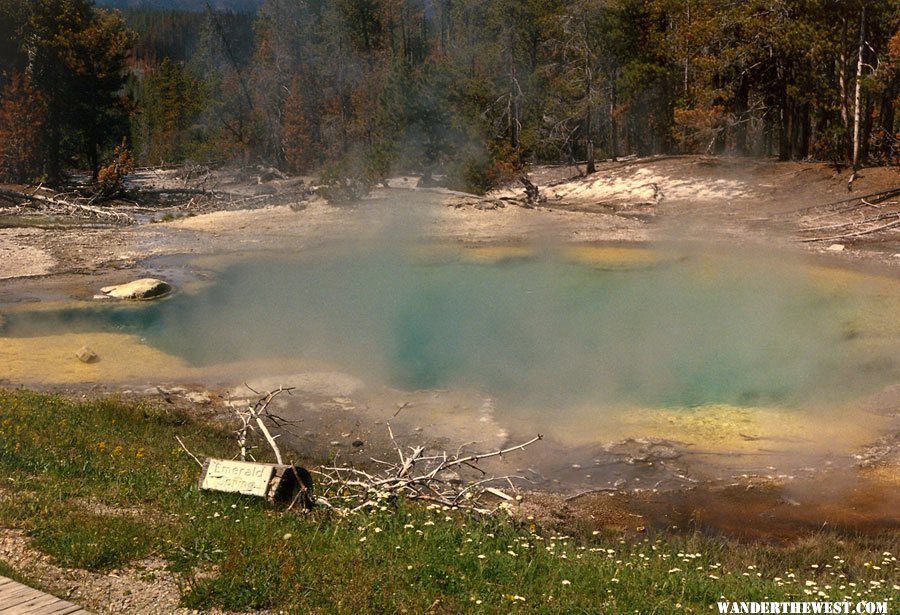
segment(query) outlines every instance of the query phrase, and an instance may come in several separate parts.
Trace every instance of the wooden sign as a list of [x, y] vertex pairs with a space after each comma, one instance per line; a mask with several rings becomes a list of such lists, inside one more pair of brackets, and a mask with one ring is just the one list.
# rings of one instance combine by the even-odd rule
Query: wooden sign
[[204, 462], [200, 480], [200, 489], [237, 493], [267, 498], [269, 501], [292, 504], [298, 502], [303, 508], [311, 509], [314, 504], [312, 477], [308, 471], [299, 466], [249, 462], [208, 458]]
[[245, 494], [261, 497], [266, 497], [275, 468], [274, 465], [208, 458], [206, 462], [201, 476], [201, 488], [203, 489]]

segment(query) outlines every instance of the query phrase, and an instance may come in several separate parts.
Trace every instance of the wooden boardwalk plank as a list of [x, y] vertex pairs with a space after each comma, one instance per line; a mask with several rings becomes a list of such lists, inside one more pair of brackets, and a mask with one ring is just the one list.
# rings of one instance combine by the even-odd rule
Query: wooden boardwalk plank
[[22, 585], [16, 584], [17, 585], [5, 591], [0, 593], [0, 613], [3, 609], [23, 603], [33, 597], [36, 590]]
[[88, 613], [79, 607], [70, 603], [56, 603], [58, 604], [49, 605], [22, 612], [21, 615], [85, 615]]
[[5, 615], [89, 615], [87, 611], [76, 605], [36, 589], [24, 585], [4, 577], [0, 577], [0, 614]]
[[15, 610], [21, 613], [35, 613], [46, 612], [55, 613], [62, 603], [58, 598], [50, 599], [44, 597], [32, 600], [16, 606]]
[[18, 607], [24, 609], [28, 608], [33, 609], [42, 608], [46, 606], [61, 603], [63, 601], [57, 597], [49, 594], [42, 594], [26, 602]]
[[[65, 605], [60, 607], [56, 610], [53, 611], [52, 615], [88, 615], [90, 614], [79, 606], [71, 603], [65, 603]], [[38, 615], [37, 613], [32, 615]]]

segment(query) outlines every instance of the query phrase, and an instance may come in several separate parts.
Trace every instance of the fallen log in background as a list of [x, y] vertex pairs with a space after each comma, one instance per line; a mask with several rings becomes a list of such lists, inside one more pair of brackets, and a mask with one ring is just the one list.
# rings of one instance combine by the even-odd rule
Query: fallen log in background
[[[823, 237], [807, 238], [800, 240], [805, 243], [820, 241], [831, 241], [845, 239], [850, 239], [875, 233], [891, 229], [900, 225], [900, 212], [892, 216], [895, 221], [881, 225], [858, 230], [842, 234]], [[883, 220], [884, 217], [877, 217]]]
[[74, 197], [61, 193], [50, 196], [41, 195], [36, 192], [31, 193], [6, 189], [0, 189], [0, 196], [7, 198], [13, 202], [22, 204], [27, 203], [37, 204], [50, 210], [54, 213], [62, 213], [70, 215], [75, 215], [79, 214], [102, 219], [106, 219], [117, 223], [134, 224], [135, 220], [132, 216], [112, 209], [106, 209], [93, 205], [94, 199], [82, 197]]
[[189, 196], [208, 196], [214, 198], [223, 198], [227, 197], [238, 198], [245, 198], [249, 195], [212, 189], [196, 188], [164, 188], [158, 189], [154, 188], [150, 189], [142, 188], [130, 190], [130, 193], [135, 195], [156, 196], [176, 195]]
[[896, 187], [891, 189], [852, 197], [827, 203], [808, 206], [780, 213], [775, 218], [784, 218], [799, 217], [816, 213], [837, 214], [852, 210], [860, 206], [870, 206], [887, 200], [894, 197], [900, 196], [900, 187]]

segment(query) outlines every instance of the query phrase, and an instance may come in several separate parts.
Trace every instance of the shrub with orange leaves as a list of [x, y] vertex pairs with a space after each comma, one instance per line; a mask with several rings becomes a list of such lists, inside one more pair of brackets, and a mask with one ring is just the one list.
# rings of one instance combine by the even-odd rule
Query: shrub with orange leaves
[[107, 197], [112, 196], [120, 192], [124, 187], [125, 178], [134, 171], [135, 165], [133, 157], [124, 140], [123, 143], [115, 148], [113, 160], [107, 165], [101, 168], [98, 174], [97, 184], [100, 194]]
[[46, 116], [46, 105], [43, 99], [26, 78], [16, 72], [10, 81], [0, 94], [0, 178], [21, 183], [34, 179], [40, 174], [44, 141], [44, 128]]
[[675, 139], [682, 151], [688, 153], [706, 153], [714, 142], [717, 136], [726, 126], [726, 118], [723, 107], [717, 105], [706, 109], [675, 109], [674, 114], [674, 123], [673, 130]]

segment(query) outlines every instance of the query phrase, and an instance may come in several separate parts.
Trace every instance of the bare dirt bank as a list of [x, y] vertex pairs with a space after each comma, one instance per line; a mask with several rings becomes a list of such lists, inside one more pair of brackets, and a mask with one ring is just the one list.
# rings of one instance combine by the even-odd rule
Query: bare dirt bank
[[[522, 207], [520, 186], [509, 187], [482, 198], [441, 191], [418, 191], [422, 209], [430, 208], [427, 225], [421, 232], [431, 238], [470, 243], [506, 243], [550, 239], [576, 243], [664, 241], [673, 235], [684, 238], [710, 235], [778, 243], [822, 252], [835, 243], [843, 244], [842, 259], [876, 261], [894, 265], [900, 263], [900, 227], [841, 241], [800, 244], [801, 215], [797, 210], [900, 186], [900, 170], [889, 168], [865, 169], [847, 192], [847, 175], [817, 163], [780, 163], [742, 159], [683, 156], [602, 163], [596, 174], [582, 178], [579, 167], [541, 167], [530, 175], [548, 200], [533, 207]], [[20, 299], [5, 280], [61, 274], [103, 275], [111, 270], [136, 269], [146, 258], [164, 255], [208, 255], [270, 250], [299, 250], [330, 238], [369, 231], [371, 218], [358, 214], [391, 207], [412, 181], [391, 181], [399, 190], [385, 189], [355, 206], [333, 207], [318, 199], [301, 208], [282, 205], [262, 208], [210, 212], [165, 222], [120, 228], [84, 227], [0, 228], [0, 302]], [[284, 189], [287, 201], [291, 192], [273, 182], [271, 190]], [[848, 220], [861, 215], [855, 210], [846, 212]], [[829, 220], [835, 227], [844, 220]], [[181, 214], [193, 214], [188, 207]]]

